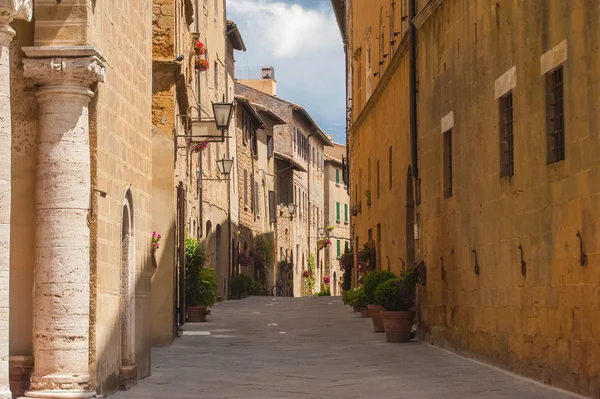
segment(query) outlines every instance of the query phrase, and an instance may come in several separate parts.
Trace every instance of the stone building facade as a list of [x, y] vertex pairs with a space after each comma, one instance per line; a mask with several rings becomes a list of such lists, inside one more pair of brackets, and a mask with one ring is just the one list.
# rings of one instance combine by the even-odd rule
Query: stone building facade
[[344, 170], [345, 164], [343, 160], [346, 156], [346, 146], [338, 143], [333, 142], [333, 137], [329, 136], [334, 146], [325, 148], [325, 182], [324, 186], [325, 192], [324, 202], [325, 206], [324, 225], [327, 230], [333, 227], [327, 234], [331, 244], [325, 250], [325, 268], [324, 275], [330, 277], [331, 285], [331, 295], [340, 296], [342, 292], [343, 271], [340, 269], [338, 259], [345, 251], [350, 249], [350, 222], [351, 214], [349, 193], [344, 178]]
[[[349, 132], [352, 200], [360, 202], [363, 191], [384, 182], [379, 198], [372, 194], [372, 205], [353, 219], [355, 235], [361, 238], [381, 222], [382, 239], [379, 260], [400, 246], [398, 253], [408, 265], [423, 260], [428, 275], [420, 296], [418, 335], [426, 341], [489, 362], [540, 381], [597, 398], [600, 391], [600, 331], [597, 321], [600, 277], [593, 268], [597, 253], [598, 165], [597, 110], [600, 97], [596, 82], [599, 13], [597, 4], [590, 2], [537, 1], [507, 2], [452, 0], [408, 1], [409, 12], [401, 13], [408, 26], [408, 39], [402, 39], [405, 26], [386, 18], [399, 3], [353, 1], [333, 1], [347, 46], [350, 96], [352, 101]], [[373, 38], [370, 47], [380, 51], [368, 51], [364, 39], [370, 36], [389, 38], [394, 29], [400, 32], [395, 49], [384, 39], [382, 51]], [[387, 223], [401, 230], [386, 240]], [[388, 150], [392, 173], [387, 190]], [[361, 63], [366, 49], [373, 59]], [[365, 67], [378, 75], [364, 76]], [[399, 143], [389, 146], [388, 138]], [[408, 52], [397, 62], [402, 51]]]
[[[218, 172], [217, 161], [224, 158], [236, 159], [235, 134], [227, 134], [223, 142], [211, 142], [206, 149], [193, 148], [205, 138], [192, 138], [196, 131], [193, 125], [214, 126], [212, 102], [233, 102], [234, 50], [245, 50], [244, 44], [235, 23], [226, 20], [224, 0], [191, 3], [183, 0], [155, 0], [153, 10], [153, 194], [156, 205], [153, 214], [153, 230], [163, 236], [161, 247], [156, 254], [156, 268], [153, 278], [153, 305], [152, 340], [155, 345], [169, 345], [178, 333], [178, 326], [185, 324], [184, 277], [184, 250], [186, 237], [199, 239], [207, 250], [209, 266], [217, 270], [219, 298], [226, 299], [229, 293], [228, 287], [236, 234], [237, 206], [237, 193], [235, 169], [227, 179]], [[206, 60], [209, 68], [206, 72], [195, 69], [195, 58]], [[197, 56], [193, 47], [198, 40], [205, 45], [206, 54]], [[229, 126], [236, 126], [234, 116]]]
[[[236, 123], [237, 157], [235, 165], [238, 171], [239, 205], [239, 214], [237, 238], [238, 256], [248, 256], [251, 250], [255, 250], [260, 239], [266, 245], [274, 248], [275, 242], [276, 207], [275, 174], [275, 165], [273, 135], [274, 127], [286, 122], [268, 109], [259, 105], [250, 103], [247, 99], [237, 96], [236, 101]], [[269, 264], [265, 274], [265, 290], [270, 291], [276, 282], [275, 264]], [[235, 270], [249, 275], [257, 281], [260, 277], [255, 265]]]
[[[2, 396], [19, 395], [42, 398], [93, 397], [131, 386], [138, 379], [150, 375], [150, 311], [152, 180], [151, 109], [151, 2], [82, 4], [38, 3], [31, 24], [32, 5], [28, 0], [0, 4], [0, 48], [2, 162], [6, 162], [2, 184], [2, 264], [7, 278], [2, 284], [4, 316], [0, 341], [3, 347], [0, 381]], [[11, 365], [11, 387], [7, 384]]]
[[[302, 271], [308, 267], [309, 256], [312, 254], [315, 258], [317, 283], [321, 280], [324, 264], [322, 250], [317, 251], [318, 232], [324, 221], [324, 165], [323, 161], [324, 147], [332, 145], [327, 137], [304, 109], [297, 105], [237, 82], [235, 87], [236, 95], [243, 96], [251, 102], [266, 108], [287, 123], [275, 126], [273, 134], [277, 201], [277, 216], [275, 245], [280, 259], [286, 259], [294, 265], [291, 271], [276, 274], [287, 284], [291, 295], [300, 296], [304, 294], [303, 289]], [[295, 213], [290, 216], [288, 206], [291, 202], [297, 205]]]

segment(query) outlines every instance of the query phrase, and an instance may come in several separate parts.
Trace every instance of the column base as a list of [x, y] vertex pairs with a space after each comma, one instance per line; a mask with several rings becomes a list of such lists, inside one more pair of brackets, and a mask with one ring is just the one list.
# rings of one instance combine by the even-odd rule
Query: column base
[[24, 397], [18, 398], [21, 399], [35, 398], [44, 399], [82, 399], [95, 398], [98, 394], [94, 391], [72, 390], [40, 390], [38, 391], [30, 391], [26, 392]]
[[120, 369], [120, 389], [125, 391], [130, 389], [134, 387], [137, 383], [137, 365], [131, 366], [122, 366]]

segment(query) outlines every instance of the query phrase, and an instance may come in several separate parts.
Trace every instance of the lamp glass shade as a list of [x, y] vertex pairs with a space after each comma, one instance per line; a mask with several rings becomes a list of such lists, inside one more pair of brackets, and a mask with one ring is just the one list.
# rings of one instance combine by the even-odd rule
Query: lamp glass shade
[[221, 102], [212, 104], [214, 116], [215, 118], [215, 122], [217, 129], [223, 130], [228, 129], [233, 112], [233, 103]]
[[217, 161], [217, 165], [221, 174], [228, 175], [230, 174], [233, 164], [233, 159], [222, 159]]
[[290, 215], [294, 215], [295, 213], [296, 208], [296, 204], [294, 203], [289, 203], [288, 206], [288, 210], [290, 214]]

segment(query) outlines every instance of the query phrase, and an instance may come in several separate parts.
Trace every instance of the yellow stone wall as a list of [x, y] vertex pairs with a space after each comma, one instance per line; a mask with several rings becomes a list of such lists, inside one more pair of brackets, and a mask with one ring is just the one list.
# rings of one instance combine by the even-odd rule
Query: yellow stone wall
[[104, 394], [118, 389], [119, 358], [121, 337], [119, 307], [121, 283], [121, 244], [122, 206], [128, 186], [133, 196], [135, 252], [136, 360], [139, 379], [150, 374], [150, 278], [154, 270], [150, 259], [152, 198], [152, 131], [151, 116], [152, 60], [151, 55], [152, 37], [150, 28], [152, 5], [149, 0], [140, 0], [131, 2], [96, 2], [88, 23], [93, 27], [88, 44], [96, 46], [108, 60], [106, 84], [98, 84], [98, 94], [90, 105], [90, 129], [92, 152], [92, 184], [108, 194], [105, 199], [95, 194], [97, 216], [96, 235], [95, 274], [95, 312], [91, 315], [96, 327], [91, 345], [95, 341], [96, 375], [98, 390]]
[[[348, 141], [351, 155], [350, 164], [350, 207], [360, 204], [361, 210], [356, 217], [351, 217], [353, 247], [361, 247], [369, 241], [369, 229], [377, 247], [378, 268], [390, 269], [399, 274], [403, 263], [409, 260], [406, 236], [407, 231], [412, 232], [413, 226], [411, 217], [407, 217], [407, 184], [412, 188], [412, 180], [408, 179], [410, 160], [409, 127], [408, 56], [408, 38], [403, 36], [401, 19], [402, 5], [397, 2], [395, 14], [390, 12], [390, 1], [358, 1], [352, 1], [348, 51], [351, 64], [352, 119]], [[384, 40], [384, 58], [380, 57], [378, 35], [380, 31], [380, 20], [383, 24]], [[394, 31], [399, 33], [393, 46], [389, 40], [392, 14], [394, 18]], [[371, 75], [367, 76], [369, 62], [367, 56], [371, 47]], [[367, 205], [366, 193], [367, 189], [371, 191], [371, 207]], [[379, 196], [377, 188], [377, 165], [379, 161]], [[384, 61], [379, 76], [373, 76], [379, 69], [380, 60]], [[367, 81], [371, 89], [367, 91]], [[390, 166], [390, 147], [392, 161]], [[378, 237], [378, 225], [381, 233]]]
[[[419, 126], [419, 162], [422, 194], [419, 248], [427, 266], [428, 279], [423, 300], [421, 328], [426, 341], [472, 355], [551, 384], [596, 397], [600, 391], [600, 301], [599, 245], [600, 173], [598, 127], [599, 92], [598, 87], [598, 55], [600, 15], [597, 2], [549, 0], [527, 1], [445, 0], [428, 15], [418, 16]], [[551, 62], [562, 62], [564, 73], [564, 100], [566, 160], [553, 164], [546, 164], [546, 91], [544, 71]], [[515, 173], [512, 178], [500, 178], [499, 103], [496, 98], [497, 80], [513, 67], [517, 70], [513, 88]], [[444, 200], [442, 157], [442, 118], [453, 112], [453, 197]], [[582, 237], [588, 263], [581, 267], [579, 233]], [[520, 245], [527, 268], [525, 276], [521, 275]], [[475, 249], [481, 275], [474, 275]], [[441, 256], [447, 277], [441, 281]], [[559, 43], [568, 50], [561, 54]], [[541, 57], [552, 49], [554, 55]]]

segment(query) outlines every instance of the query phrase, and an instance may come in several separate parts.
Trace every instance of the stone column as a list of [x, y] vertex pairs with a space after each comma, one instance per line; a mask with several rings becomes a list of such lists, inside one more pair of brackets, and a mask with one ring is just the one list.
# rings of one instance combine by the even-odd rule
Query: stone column
[[15, 34], [10, 25], [14, 18], [31, 20], [32, 14], [32, 4], [30, 0], [0, 0], [0, 398], [11, 398], [9, 378], [9, 292], [10, 280], [9, 276], [10, 264], [10, 228], [11, 206], [11, 110], [10, 98], [10, 62], [9, 58], [10, 44]]
[[31, 78], [39, 85], [36, 94], [39, 104], [39, 128], [36, 203], [36, 226], [35, 235], [36, 257], [35, 270], [34, 369], [31, 379], [31, 389], [24, 396], [36, 398], [88, 398], [96, 395], [91, 386], [89, 371], [90, 285], [89, 269], [90, 233], [88, 222], [91, 193], [88, 104], [94, 94], [90, 89], [91, 84], [105, 81], [105, 68], [101, 55], [94, 47], [28, 47], [22, 49], [28, 57], [24, 59], [25, 76]]

